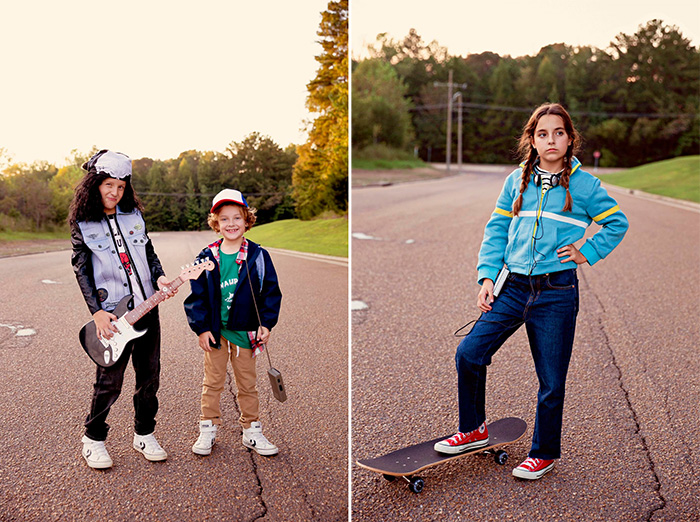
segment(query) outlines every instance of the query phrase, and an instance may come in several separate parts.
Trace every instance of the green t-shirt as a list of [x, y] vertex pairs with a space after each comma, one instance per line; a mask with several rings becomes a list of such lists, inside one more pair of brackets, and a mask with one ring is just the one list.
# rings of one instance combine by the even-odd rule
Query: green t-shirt
[[222, 300], [221, 301], [221, 314], [222, 328], [221, 333], [223, 337], [233, 344], [245, 348], [251, 348], [250, 340], [246, 331], [232, 331], [225, 328], [228, 322], [231, 306], [234, 294], [239, 281], [239, 273], [242, 265], [236, 263], [237, 254], [226, 254], [220, 250], [220, 272], [221, 276], [220, 280]]

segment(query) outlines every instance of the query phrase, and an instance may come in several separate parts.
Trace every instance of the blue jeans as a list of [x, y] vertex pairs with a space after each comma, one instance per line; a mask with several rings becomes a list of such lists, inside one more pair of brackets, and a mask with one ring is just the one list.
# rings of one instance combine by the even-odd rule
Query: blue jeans
[[472, 431], [485, 421], [485, 390], [487, 365], [491, 363], [492, 356], [521, 325], [525, 324], [539, 384], [537, 410], [531, 449], [529, 455], [534, 458], [555, 459], [560, 457], [563, 407], [565, 392], [565, 383], [573, 345], [576, 319], [579, 307], [578, 280], [574, 269], [531, 277], [511, 273], [500, 294], [492, 305], [492, 310], [482, 315], [459, 345], [455, 356], [458, 376], [459, 410], [459, 431], [464, 432]]

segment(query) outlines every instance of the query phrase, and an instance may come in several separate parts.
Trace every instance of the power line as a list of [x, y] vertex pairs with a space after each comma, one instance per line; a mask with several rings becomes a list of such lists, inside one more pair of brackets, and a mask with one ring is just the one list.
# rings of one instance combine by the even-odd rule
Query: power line
[[[645, 113], [605, 112], [583, 111], [569, 111], [571, 115], [611, 118], [651, 118], [656, 119], [667, 118], [698, 117], [693, 113]], [[484, 104], [469, 102], [463, 102], [462, 107], [469, 109], [489, 110], [515, 112], [531, 113], [533, 108], [529, 108]], [[431, 110], [443, 110], [448, 108], [448, 104], [444, 103], [433, 104], [417, 106], [408, 109], [412, 111]]]
[[[140, 196], [159, 196], [182, 197], [214, 197], [217, 193], [176, 193], [154, 192], [145, 192], [139, 191], [138, 194]], [[286, 192], [269, 192], [267, 193], [246, 193], [243, 195], [247, 197], [254, 196], [267, 196], [282, 195]]]

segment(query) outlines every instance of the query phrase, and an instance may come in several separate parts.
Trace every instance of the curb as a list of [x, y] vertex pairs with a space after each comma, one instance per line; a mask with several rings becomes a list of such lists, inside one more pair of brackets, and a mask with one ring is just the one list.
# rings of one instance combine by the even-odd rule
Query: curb
[[601, 183], [607, 190], [628, 195], [642, 199], [651, 200], [700, 213], [700, 204], [695, 202], [647, 193], [637, 189], [631, 189], [608, 184], [609, 183]]
[[266, 250], [295, 257], [320, 261], [343, 266], [349, 266], [349, 258], [347, 257], [332, 256], [306, 252], [289, 250], [270, 247], [264, 247]]

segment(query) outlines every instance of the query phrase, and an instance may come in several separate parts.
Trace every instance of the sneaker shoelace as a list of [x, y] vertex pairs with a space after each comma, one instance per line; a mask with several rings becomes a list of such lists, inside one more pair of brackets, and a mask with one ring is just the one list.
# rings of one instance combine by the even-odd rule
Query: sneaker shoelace
[[142, 438], [141, 440], [145, 445], [145, 450], [149, 453], [163, 452], [162, 448], [157, 441], [153, 435], [149, 435]]
[[95, 442], [91, 444], [89, 448], [91, 451], [91, 457], [95, 460], [101, 460], [104, 458], [109, 458], [109, 456], [104, 443]]
[[211, 432], [201, 432], [199, 435], [199, 439], [205, 441], [211, 440], [215, 439], [216, 435], [215, 433], [210, 431]]
[[258, 447], [267, 445], [272, 447], [272, 445], [264, 435], [261, 430], [259, 431], [255, 431], [249, 435], [249, 438], [255, 441], [255, 445]]
[[478, 432], [479, 428], [467, 433], [461, 432], [456, 433], [455, 435], [447, 439], [447, 443], [451, 445], [459, 445], [465, 442], [470, 437]]
[[520, 466], [520, 467], [525, 468], [529, 471], [532, 471], [539, 467], [543, 461], [542, 459], [536, 458], [532, 458], [528, 457]]
[[447, 438], [447, 443], [451, 445], [460, 445], [467, 438], [468, 434], [460, 432], [458, 432], [458, 433], [448, 439]]

